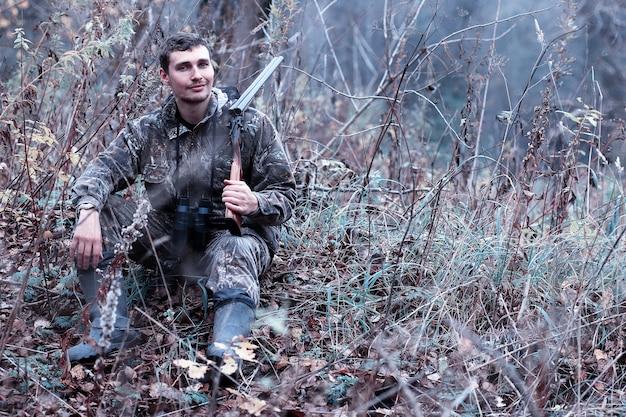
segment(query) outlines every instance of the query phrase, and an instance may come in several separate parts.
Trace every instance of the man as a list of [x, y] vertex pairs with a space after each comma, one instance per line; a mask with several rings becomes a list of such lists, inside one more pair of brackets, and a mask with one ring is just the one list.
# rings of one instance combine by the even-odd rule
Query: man
[[[75, 259], [79, 282], [87, 303], [91, 303], [89, 314], [92, 325], [89, 339], [67, 350], [70, 361], [92, 360], [103, 352], [97, 345], [102, 336], [103, 316], [95, 300], [103, 274], [112, 262], [116, 245], [123, 241], [121, 229], [132, 223], [138, 204], [115, 194], [141, 178], [152, 209], [147, 215], [147, 225], [128, 253], [131, 259], [170, 276], [178, 274], [195, 276], [212, 292], [214, 304], [213, 338], [207, 352], [208, 357], [219, 362], [225, 353], [233, 354], [232, 343], [238, 337], [248, 337], [259, 301], [259, 276], [267, 270], [278, 245], [278, 226], [290, 218], [295, 202], [295, 185], [287, 157], [274, 127], [264, 114], [252, 109], [245, 111], [241, 143], [242, 179], [234, 182], [229, 179], [233, 152], [230, 134], [232, 117], [226, 104], [230, 100], [222, 90], [213, 87], [214, 74], [208, 43], [195, 34], [179, 33], [165, 40], [160, 56], [160, 77], [163, 84], [171, 88], [172, 94], [164, 103], [162, 108], [130, 122], [108, 148], [91, 161], [73, 186], [72, 195], [78, 218], [71, 246], [71, 254]], [[209, 217], [217, 220], [200, 235], [189, 234], [189, 238], [175, 243], [174, 221], [177, 208], [189, 206], [192, 213], [199, 204], [209, 212]], [[123, 282], [117, 282], [122, 290], [118, 302], [110, 345], [103, 353], [129, 345], [138, 335], [130, 326]], [[231, 233], [219, 225], [226, 209], [242, 217], [242, 236]]]

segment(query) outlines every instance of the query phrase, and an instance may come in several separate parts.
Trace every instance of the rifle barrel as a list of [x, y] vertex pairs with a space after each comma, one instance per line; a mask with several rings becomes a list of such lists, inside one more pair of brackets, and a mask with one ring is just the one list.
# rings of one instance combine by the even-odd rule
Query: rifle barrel
[[244, 92], [240, 97], [229, 109], [232, 112], [241, 113], [247, 108], [258, 91], [282, 61], [284, 57], [278, 56], [273, 58], [255, 80]]
[[[241, 180], [242, 173], [241, 160], [240, 139], [242, 126], [237, 121], [243, 122], [243, 114], [258, 91], [265, 82], [282, 61], [283, 57], [279, 56], [273, 58], [268, 65], [248, 88], [244, 92], [236, 102], [231, 106], [229, 110], [233, 115], [233, 124], [231, 128], [231, 138], [233, 146], [233, 160], [231, 166], [230, 179], [237, 181]], [[242, 216], [226, 208], [225, 211], [225, 223], [233, 235], [241, 236], [242, 224]]]

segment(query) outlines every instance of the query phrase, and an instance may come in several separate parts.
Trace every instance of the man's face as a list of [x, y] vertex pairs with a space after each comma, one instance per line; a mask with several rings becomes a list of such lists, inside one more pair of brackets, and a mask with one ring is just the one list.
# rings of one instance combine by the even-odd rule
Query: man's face
[[182, 101], [188, 103], [202, 103], [208, 101], [213, 84], [214, 76], [214, 69], [212, 66], [209, 52], [205, 46], [197, 46], [189, 50], [183, 51], [174, 51], [170, 54], [168, 72], [167, 74], [162, 68], [160, 72], [162, 83], [170, 86], [174, 95], [178, 101]]

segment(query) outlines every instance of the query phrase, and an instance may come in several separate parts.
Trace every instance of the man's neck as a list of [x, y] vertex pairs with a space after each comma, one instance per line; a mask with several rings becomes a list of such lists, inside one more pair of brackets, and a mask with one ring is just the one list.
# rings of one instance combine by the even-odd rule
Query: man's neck
[[185, 121], [190, 124], [195, 125], [204, 119], [211, 99], [210, 96], [206, 101], [198, 103], [188, 102], [180, 100], [176, 100], [179, 116]]

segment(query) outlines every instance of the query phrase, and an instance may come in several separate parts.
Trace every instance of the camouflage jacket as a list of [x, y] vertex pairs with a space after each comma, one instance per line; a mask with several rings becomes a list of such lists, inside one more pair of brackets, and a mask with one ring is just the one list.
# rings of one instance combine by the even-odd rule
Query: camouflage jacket
[[[212, 215], [223, 217], [225, 207], [221, 199], [225, 179], [229, 178], [233, 152], [230, 135], [231, 115], [226, 104], [229, 98], [220, 90], [215, 88], [205, 118], [194, 127], [186, 126], [177, 115], [177, 108], [173, 96], [168, 98], [162, 108], [129, 122], [124, 129], [108, 147], [89, 163], [84, 172], [75, 182], [72, 189], [72, 201], [75, 207], [88, 202], [101, 210], [109, 194], [122, 190], [142, 178], [148, 198], [154, 210], [170, 213], [173, 217], [178, 196], [188, 196], [193, 207], [202, 198], [209, 199]], [[244, 132], [241, 139], [242, 177], [258, 198], [259, 210], [243, 218], [244, 233], [254, 231], [264, 239], [273, 253], [277, 248], [278, 226], [290, 218], [295, 202], [295, 184], [288, 159], [274, 127], [265, 114], [250, 108], [244, 114]]]

